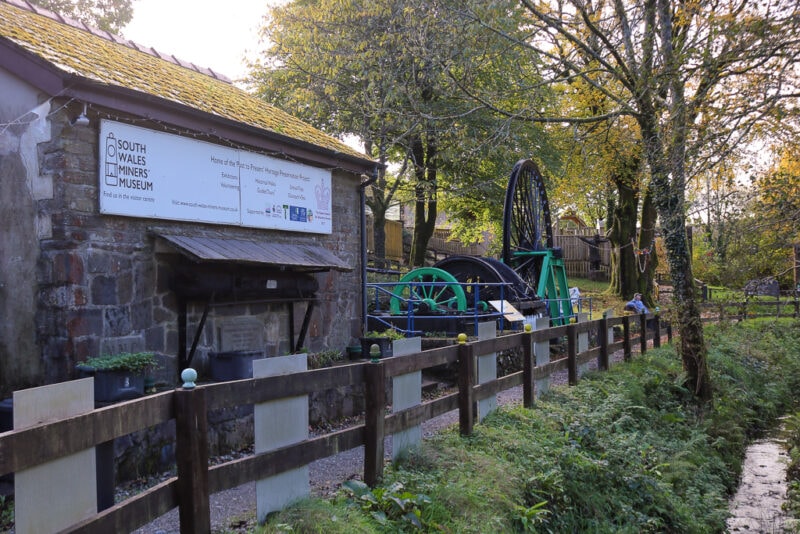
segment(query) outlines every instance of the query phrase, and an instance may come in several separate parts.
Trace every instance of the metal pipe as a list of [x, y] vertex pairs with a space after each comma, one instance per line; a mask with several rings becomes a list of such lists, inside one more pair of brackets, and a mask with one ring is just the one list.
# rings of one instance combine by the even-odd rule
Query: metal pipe
[[367, 247], [366, 224], [366, 187], [370, 186], [377, 180], [379, 171], [377, 165], [373, 171], [373, 175], [365, 180], [365, 175], [362, 175], [362, 181], [360, 185], [361, 244], [361, 286], [362, 297], [361, 308], [362, 336], [367, 330], [367, 311], [368, 307], [367, 290]]

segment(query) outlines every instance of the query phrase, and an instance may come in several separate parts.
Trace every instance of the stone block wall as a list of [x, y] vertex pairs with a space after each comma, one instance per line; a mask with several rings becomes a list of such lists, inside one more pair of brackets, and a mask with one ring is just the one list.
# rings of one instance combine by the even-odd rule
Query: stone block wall
[[[76, 363], [90, 357], [113, 352], [148, 350], [161, 354], [168, 366], [178, 352], [177, 300], [167, 284], [176, 255], [158, 253], [156, 230], [178, 233], [214, 232], [238, 238], [267, 240], [282, 243], [311, 243], [324, 246], [353, 268], [352, 273], [328, 272], [316, 274], [320, 287], [306, 342], [310, 351], [331, 348], [343, 349], [356, 334], [360, 311], [360, 256], [358, 176], [333, 170], [333, 234], [317, 235], [125, 217], [100, 214], [98, 198], [98, 140], [101, 109], [89, 108], [90, 126], [72, 126], [68, 120], [83, 108], [76, 102], [54, 101], [51, 108], [59, 111], [47, 117], [50, 137], [36, 143], [35, 171], [30, 162], [10, 167], [13, 173], [31, 172], [48, 178], [52, 184], [52, 196], [38, 195], [33, 206], [19, 215], [34, 219], [24, 237], [28, 253], [17, 269], [32, 282], [16, 299], [22, 305], [27, 301], [35, 332], [27, 346], [12, 336], [0, 340], [0, 352], [5, 357], [14, 358], [21, 370], [7, 364], [0, 382], [0, 395], [7, 396], [15, 389], [74, 378]], [[252, 304], [214, 309], [200, 342], [201, 353], [218, 348], [217, 323], [227, 316], [254, 315], [270, 330], [279, 322], [280, 336], [288, 336], [289, 307]], [[11, 205], [29, 200], [35, 184], [29, 179], [26, 186], [15, 188], [5, 202]], [[188, 342], [190, 343], [203, 310], [202, 303], [190, 304]], [[305, 308], [295, 309], [295, 333], [299, 332]], [[136, 123], [159, 130], [161, 125]], [[19, 317], [25, 317], [26, 309], [19, 309]], [[175, 369], [164, 376], [177, 376]], [[5, 232], [3, 242], [12, 240]]]

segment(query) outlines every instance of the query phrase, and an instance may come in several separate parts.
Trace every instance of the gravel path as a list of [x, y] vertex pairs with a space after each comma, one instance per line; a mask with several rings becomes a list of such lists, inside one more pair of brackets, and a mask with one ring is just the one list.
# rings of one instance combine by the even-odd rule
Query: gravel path
[[[256, 508], [255, 483], [251, 482], [229, 490], [210, 495], [211, 526], [213, 532], [230, 531], [238, 529], [249, 532], [255, 524]], [[315, 461], [309, 467], [310, 482], [313, 495], [325, 495], [335, 492], [343, 481], [353, 478], [361, 478], [363, 474], [364, 450], [363, 446], [333, 456]], [[173, 510], [141, 528], [134, 534], [179, 534], [178, 509]], [[458, 411], [454, 410], [422, 423], [423, 438], [428, 438], [445, 428], [458, 423]], [[522, 385], [497, 393], [498, 406], [522, 404]], [[567, 384], [567, 371], [561, 371], [551, 376], [551, 386]], [[392, 437], [387, 437], [385, 443], [385, 457], [391, 460], [392, 446]], [[611, 356], [612, 362], [622, 361], [622, 351]], [[596, 369], [596, 361], [586, 365], [592, 370]]]

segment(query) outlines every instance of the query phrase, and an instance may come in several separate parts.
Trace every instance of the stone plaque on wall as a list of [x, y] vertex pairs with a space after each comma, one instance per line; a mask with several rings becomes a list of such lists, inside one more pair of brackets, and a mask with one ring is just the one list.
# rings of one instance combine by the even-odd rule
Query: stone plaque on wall
[[219, 327], [219, 351], [250, 350], [263, 350], [266, 344], [264, 324], [252, 317], [239, 317], [225, 320]]
[[101, 339], [100, 352], [101, 355], [113, 355], [118, 354], [143, 352], [145, 349], [145, 343], [143, 337], [139, 336], [126, 336], [128, 337], [108, 338]]

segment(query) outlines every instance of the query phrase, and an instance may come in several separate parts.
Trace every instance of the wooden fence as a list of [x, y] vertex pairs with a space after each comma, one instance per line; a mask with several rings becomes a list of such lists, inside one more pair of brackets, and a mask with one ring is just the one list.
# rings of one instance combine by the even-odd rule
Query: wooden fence
[[[558, 234], [554, 236], [554, 246], [561, 249], [568, 277], [573, 278], [590, 278], [598, 274], [593, 271], [593, 267], [600, 267], [597, 269], [606, 280], [610, 276], [611, 256], [611, 248], [609, 240], [601, 240], [595, 245], [586, 242], [594, 239], [594, 230], [586, 229], [591, 231], [568, 234]], [[592, 247], [595, 247], [595, 262], [599, 261], [599, 265], [592, 266]]]
[[[385, 255], [384, 259], [394, 262], [403, 262], [404, 258], [403, 243], [403, 223], [400, 221], [386, 220], [384, 225], [385, 237]], [[366, 233], [368, 254], [374, 254], [375, 248], [373, 226], [373, 216], [367, 216], [367, 229]]]
[[752, 299], [746, 299], [739, 301], [708, 301], [701, 304], [703, 322], [721, 322], [727, 320], [742, 320], [763, 317], [800, 317], [800, 298], [796, 295], [783, 299], [768, 300]]
[[[164, 422], [175, 420], [177, 474], [158, 485], [66, 528], [63, 532], [131, 532], [178, 506], [181, 533], [210, 533], [209, 495], [247, 483], [283, 473], [353, 448], [364, 445], [364, 481], [373, 486], [382, 478], [384, 459], [384, 437], [416, 427], [426, 420], [457, 409], [461, 435], [470, 435], [475, 423], [476, 403], [506, 389], [522, 385], [524, 407], [535, 406], [535, 383], [566, 369], [570, 386], [578, 383], [580, 367], [595, 359], [600, 370], [608, 370], [610, 354], [620, 349], [629, 361], [636, 346], [644, 354], [649, 338], [655, 348], [661, 344], [661, 326], [657, 315], [633, 315], [574, 323], [565, 326], [511, 334], [369, 362], [363, 362], [272, 377], [250, 379], [181, 388], [90, 411], [85, 414], [0, 434], [0, 475], [27, 470]], [[208, 467], [208, 414], [215, 410], [300, 396], [349, 385], [363, 385], [366, 393], [364, 423], [284, 447]], [[386, 415], [387, 379], [446, 364], [457, 365], [458, 392]], [[476, 378], [476, 358], [514, 349], [522, 350], [522, 370], [477, 384]], [[545, 344], [549, 362], [551, 340], [566, 341], [566, 357], [536, 366], [535, 346]], [[620, 335], [613, 340], [615, 329]]]
[[451, 231], [447, 229], [436, 228], [428, 243], [428, 252], [433, 255], [436, 261], [454, 255], [462, 255], [487, 256], [487, 247], [485, 243], [479, 243], [468, 245], [464, 245], [460, 240], [451, 239]]

